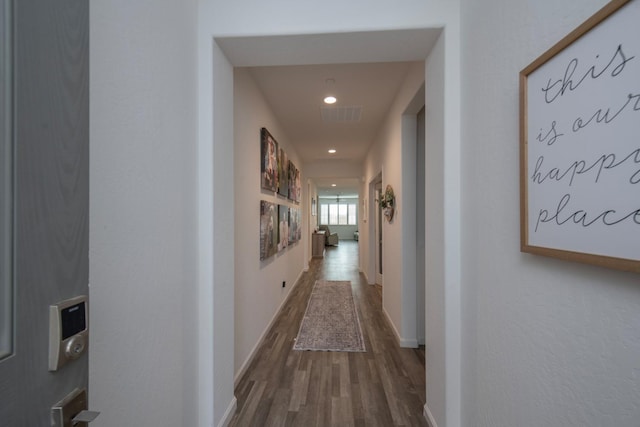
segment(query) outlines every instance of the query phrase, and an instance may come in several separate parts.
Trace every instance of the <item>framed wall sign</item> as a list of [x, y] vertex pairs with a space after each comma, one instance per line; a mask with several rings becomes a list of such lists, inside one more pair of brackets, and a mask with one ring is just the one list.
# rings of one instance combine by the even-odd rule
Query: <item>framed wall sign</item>
[[618, 269], [640, 272], [640, 24], [640, 1], [614, 0], [520, 72], [520, 117], [521, 251], [530, 253], [595, 264]]

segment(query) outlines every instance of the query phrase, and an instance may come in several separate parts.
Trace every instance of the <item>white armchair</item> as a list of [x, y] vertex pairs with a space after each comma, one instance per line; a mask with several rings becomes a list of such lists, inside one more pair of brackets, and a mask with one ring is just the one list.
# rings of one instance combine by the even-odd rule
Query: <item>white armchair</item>
[[337, 233], [331, 233], [329, 228], [328, 225], [320, 225], [318, 229], [325, 232], [325, 245], [330, 245], [334, 246], [339, 244], [339, 238]]

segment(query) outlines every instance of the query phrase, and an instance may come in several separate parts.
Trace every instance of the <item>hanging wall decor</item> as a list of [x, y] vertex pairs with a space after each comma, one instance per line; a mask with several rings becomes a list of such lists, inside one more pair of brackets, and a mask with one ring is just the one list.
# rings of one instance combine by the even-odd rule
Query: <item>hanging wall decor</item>
[[278, 206], [275, 204], [267, 201], [261, 200], [260, 205], [260, 260], [264, 260], [276, 254], [278, 250], [278, 239], [279, 235], [278, 230]]
[[283, 148], [280, 148], [278, 158], [278, 194], [284, 197], [288, 197], [288, 178], [289, 162], [287, 154]]
[[287, 248], [289, 244], [289, 231], [290, 225], [289, 221], [290, 213], [290, 208], [285, 205], [278, 205], [279, 221], [279, 230], [278, 251], [281, 251]]
[[619, 269], [640, 272], [640, 119], [640, 25], [640, 1], [614, 0], [607, 5], [520, 72], [521, 251], [525, 252]]
[[261, 188], [274, 192], [278, 190], [278, 144], [266, 128], [261, 128]]
[[393, 189], [391, 185], [387, 185], [385, 191], [381, 196], [381, 199], [379, 200], [379, 204], [383, 211], [385, 218], [390, 222], [393, 218], [395, 206], [395, 197]]

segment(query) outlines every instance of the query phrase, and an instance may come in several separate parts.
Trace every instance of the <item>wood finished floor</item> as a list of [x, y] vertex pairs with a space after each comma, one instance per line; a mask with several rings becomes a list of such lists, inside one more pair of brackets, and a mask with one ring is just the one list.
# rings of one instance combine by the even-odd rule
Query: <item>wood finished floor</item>
[[[230, 423], [231, 427], [261, 426], [428, 426], [422, 414], [425, 400], [425, 349], [400, 349], [382, 310], [380, 287], [368, 285], [358, 271], [358, 242], [344, 241], [337, 247], [328, 247], [324, 259], [311, 260], [309, 271], [304, 273], [267, 335], [255, 358], [235, 390], [238, 406], [237, 411]], [[367, 353], [296, 351], [292, 349], [313, 285], [317, 279], [334, 280], [350, 280], [363, 331]]]

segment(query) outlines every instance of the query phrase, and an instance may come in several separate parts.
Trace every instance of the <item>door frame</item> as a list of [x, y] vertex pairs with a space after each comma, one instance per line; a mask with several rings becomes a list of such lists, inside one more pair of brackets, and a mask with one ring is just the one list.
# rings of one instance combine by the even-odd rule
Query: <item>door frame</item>
[[379, 239], [378, 232], [378, 226], [379, 206], [377, 200], [378, 197], [376, 187], [378, 185], [382, 186], [382, 170], [369, 182], [368, 188], [369, 196], [369, 202], [368, 210], [370, 214], [370, 220], [368, 226], [368, 263], [366, 273], [368, 284], [375, 285], [377, 281], [377, 271], [378, 243]]

